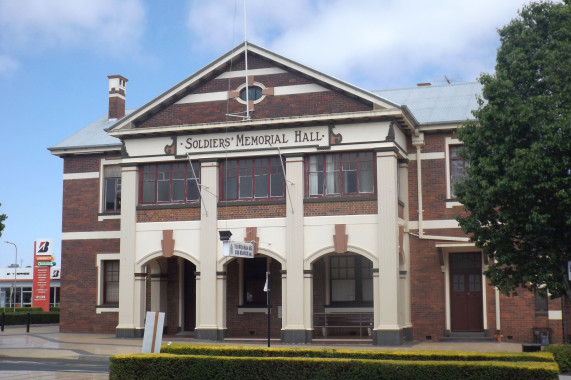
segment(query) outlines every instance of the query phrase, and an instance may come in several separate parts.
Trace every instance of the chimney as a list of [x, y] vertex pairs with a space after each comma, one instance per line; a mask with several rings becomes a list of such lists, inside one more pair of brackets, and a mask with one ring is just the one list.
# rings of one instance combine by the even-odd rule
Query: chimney
[[108, 76], [109, 82], [109, 102], [108, 119], [117, 119], [122, 118], [125, 114], [125, 107], [126, 85], [127, 79], [120, 75], [112, 75]]
[[417, 87], [420, 87], [431, 86], [431, 83], [427, 82], [423, 83], [417, 83]]

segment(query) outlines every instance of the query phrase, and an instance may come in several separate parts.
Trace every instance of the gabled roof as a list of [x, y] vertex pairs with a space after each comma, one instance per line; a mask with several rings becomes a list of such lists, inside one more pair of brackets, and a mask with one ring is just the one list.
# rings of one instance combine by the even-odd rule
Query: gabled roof
[[[163, 93], [118, 122], [107, 130], [113, 136], [124, 136], [138, 134], [156, 133], [160, 131], [151, 131], [143, 129], [137, 130], [133, 127], [138, 119], [142, 119], [146, 115], [152, 115], [188, 95], [190, 89], [218, 76], [222, 73], [229, 70], [231, 61], [247, 53], [255, 54], [273, 62], [278, 66], [293, 71], [310, 78], [315, 82], [327, 88], [344, 93], [349, 96], [363, 100], [372, 104], [372, 108], [378, 112], [385, 110], [391, 110], [386, 115], [393, 117], [398, 114], [411, 129], [416, 122], [406, 108], [402, 109], [397, 105], [371, 92], [363, 90], [357, 87], [324, 74], [250, 43], [243, 43]], [[302, 119], [311, 119], [313, 116], [291, 118], [297, 123]], [[252, 124], [261, 123], [268, 124], [268, 120], [252, 120]], [[162, 128], [162, 132], [170, 132], [170, 128]], [[288, 123], [282, 117], [279, 123]], [[223, 124], [240, 124], [238, 121]], [[319, 115], [315, 118], [323, 119], [323, 115]], [[178, 125], [173, 131], [181, 130]]]
[[[48, 148], [53, 155], [61, 155], [69, 153], [77, 153], [83, 150], [96, 151], [115, 150], [120, 149], [122, 144], [120, 139], [110, 136], [106, 131], [106, 129], [117, 123], [117, 119], [109, 119], [107, 114], [106, 114], [77, 132], [63, 140], [53, 146]], [[126, 117], [137, 109], [125, 109]]]
[[399, 105], [405, 105], [409, 108], [420, 125], [455, 123], [463, 122], [469, 119], [474, 119], [471, 111], [478, 109], [477, 97], [482, 95], [482, 85], [477, 82], [468, 82], [466, 83], [455, 83], [443, 85], [431, 85], [406, 88], [372, 91], [374, 93]]

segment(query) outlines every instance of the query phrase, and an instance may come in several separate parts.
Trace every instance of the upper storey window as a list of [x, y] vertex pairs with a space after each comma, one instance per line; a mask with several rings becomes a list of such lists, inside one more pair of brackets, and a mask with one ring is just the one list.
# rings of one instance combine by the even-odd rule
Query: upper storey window
[[224, 200], [243, 200], [284, 198], [284, 193], [285, 183], [283, 173], [282, 164], [278, 157], [268, 158], [236, 159], [225, 161], [223, 165], [224, 180], [222, 185], [223, 197]]
[[470, 165], [457, 153], [462, 149], [462, 145], [450, 145], [449, 148], [450, 181], [450, 198], [456, 198], [454, 191], [454, 184], [462, 181], [467, 175], [466, 168]]
[[146, 204], [169, 203], [189, 203], [198, 202], [200, 197], [198, 186], [200, 179], [200, 164], [197, 162], [193, 162], [192, 166], [188, 163], [177, 163], [155, 164], [146, 165], [142, 167], [140, 176], [141, 184], [141, 190], [140, 203]]
[[308, 194], [311, 197], [322, 196], [339, 196], [348, 195], [371, 194], [375, 192], [374, 179], [374, 157], [373, 152], [350, 152], [348, 153], [315, 155], [309, 156], [307, 162], [307, 172]]
[[119, 212], [121, 208], [121, 169], [119, 165], [105, 165], [103, 171], [104, 169], [104, 212]]

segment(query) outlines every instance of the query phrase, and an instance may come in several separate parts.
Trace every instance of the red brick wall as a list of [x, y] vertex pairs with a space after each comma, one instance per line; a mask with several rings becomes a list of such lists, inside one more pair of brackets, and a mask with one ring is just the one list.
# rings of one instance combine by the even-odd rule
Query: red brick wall
[[[96, 178], [94, 179], [76, 179], [63, 181], [62, 231], [67, 232], [106, 231], [116, 231], [120, 229], [120, 223], [119, 219], [109, 219], [98, 222], [100, 198], [100, 180]], [[82, 156], [66, 157], [64, 160], [64, 173], [100, 172], [100, 160], [103, 158], [115, 158], [117, 157], [101, 156]]]
[[346, 199], [343, 201], [325, 200], [321, 202], [304, 202], [304, 216], [320, 216], [343, 215], [362, 215], [377, 214], [377, 200], [351, 201], [347, 201]]
[[118, 313], [106, 313], [96, 314], [95, 306], [97, 305], [98, 277], [96, 258], [97, 253], [119, 253], [119, 239], [109, 239], [107, 240], [63, 240], [62, 245], [62, 262], [60, 332], [81, 332], [104, 333], [114, 333], [118, 322]]
[[201, 211], [199, 207], [183, 207], [179, 208], [170, 208], [158, 209], [152, 208], [146, 209], [137, 209], [137, 223], [154, 222], [179, 221], [185, 221], [200, 220]]
[[259, 203], [252, 201], [247, 204], [235, 205], [228, 204], [218, 207], [218, 219], [221, 220], [241, 219], [262, 218], [281, 218], [286, 216], [285, 202], [280, 204], [269, 204]]

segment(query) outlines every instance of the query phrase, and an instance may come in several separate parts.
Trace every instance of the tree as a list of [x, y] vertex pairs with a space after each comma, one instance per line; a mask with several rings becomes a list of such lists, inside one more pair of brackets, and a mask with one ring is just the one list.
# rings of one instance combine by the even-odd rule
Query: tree
[[[5, 214], [0, 214], [0, 238], [2, 235], [2, 231], [4, 230], [5, 226], [3, 222], [3, 221], [7, 219], [7, 215]], [[0, 205], [1, 207], [1, 202]]]
[[479, 79], [483, 89], [478, 109], [474, 111], [475, 121], [465, 123], [456, 133], [465, 146], [462, 155], [469, 165], [467, 178], [456, 185], [455, 192], [467, 211], [467, 216], [457, 218], [462, 229], [489, 258], [490, 265], [485, 273], [491, 284], [506, 294], [516, 294], [519, 287], [535, 290], [546, 285], [553, 298], [563, 296], [569, 288], [566, 265], [571, 258], [571, 193], [571, 9], [570, 0], [564, 3], [530, 3], [521, 10], [518, 17], [499, 30], [500, 42], [494, 74], [482, 74]]

